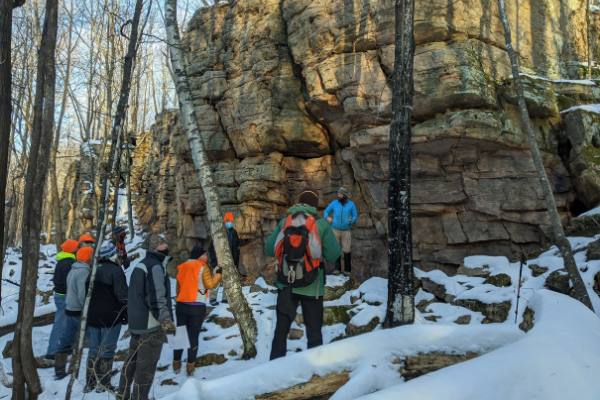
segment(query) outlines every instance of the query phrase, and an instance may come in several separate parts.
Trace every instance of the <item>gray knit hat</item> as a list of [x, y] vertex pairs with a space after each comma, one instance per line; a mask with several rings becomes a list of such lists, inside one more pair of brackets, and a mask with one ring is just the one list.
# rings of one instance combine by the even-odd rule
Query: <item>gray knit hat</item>
[[341, 187], [338, 191], [338, 193], [339, 193], [345, 196], [348, 196], [348, 192], [346, 188], [345, 187]]
[[143, 243], [142, 247], [147, 250], [153, 250], [155, 249], [162, 244], [166, 242], [164, 238], [160, 235], [159, 234], [151, 233], [145, 239]]
[[111, 242], [104, 242], [100, 250], [100, 259], [110, 259], [117, 254], [117, 249], [115, 245]]

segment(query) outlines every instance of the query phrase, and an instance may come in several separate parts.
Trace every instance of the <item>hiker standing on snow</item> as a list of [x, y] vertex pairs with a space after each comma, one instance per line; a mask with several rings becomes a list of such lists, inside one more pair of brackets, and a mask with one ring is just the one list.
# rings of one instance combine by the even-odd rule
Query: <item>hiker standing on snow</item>
[[[227, 232], [228, 240], [232, 254], [234, 264], [237, 270], [239, 266], [240, 246], [240, 242], [238, 234], [234, 227], [233, 228], [234, 220], [233, 213], [230, 212], [225, 214], [224, 218], [224, 222]], [[216, 268], [218, 264], [214, 244], [211, 240], [208, 251], [210, 258], [210, 264], [212, 269]], [[221, 284], [210, 291], [210, 305], [214, 307], [218, 306], [217, 295], [218, 295], [219, 287], [223, 285]], [[223, 289], [222, 299], [222, 303], [228, 303], [225, 291]]]
[[[192, 376], [195, 370], [195, 363], [198, 350], [200, 332], [206, 313], [206, 307], [207, 291], [213, 288], [221, 281], [222, 268], [216, 268], [214, 279], [211, 275], [210, 269], [207, 265], [208, 258], [206, 254], [207, 250], [197, 246], [192, 249], [189, 261], [178, 266], [176, 316], [177, 326], [185, 326], [188, 334], [190, 345], [187, 354], [187, 365], [186, 369], [188, 376]], [[174, 350], [173, 369], [175, 373], [180, 373], [183, 350]]]
[[117, 250], [118, 257], [120, 262], [119, 264], [124, 268], [122, 269], [128, 269], [130, 265], [130, 261], [128, 257], [125, 245], [126, 231], [123, 227], [117, 226], [113, 231], [113, 237], [112, 244], [116, 246]]
[[340, 247], [329, 224], [323, 219], [319, 218], [316, 208], [318, 204], [318, 191], [311, 187], [305, 187], [300, 194], [299, 203], [288, 210], [287, 217], [281, 221], [266, 243], [265, 250], [268, 256], [277, 257], [278, 263], [275, 284], [278, 288], [277, 307], [276, 312], [277, 320], [270, 358], [272, 360], [287, 355], [287, 337], [296, 314], [297, 307], [300, 303], [306, 329], [309, 349], [323, 344], [321, 328], [323, 324], [323, 302], [325, 279], [323, 261], [332, 262], [339, 258], [341, 254]]
[[[131, 275], [128, 296], [128, 319], [131, 336], [129, 353], [122, 369], [119, 387], [119, 393], [122, 399], [148, 400], [148, 396], [151, 388], [163, 345], [166, 341], [166, 334], [174, 334], [176, 330], [172, 315], [171, 292], [170, 279], [166, 272], [167, 265], [170, 260], [168, 246], [164, 238], [157, 234], [149, 234], [144, 241], [143, 248], [147, 249], [145, 258], [136, 265]], [[133, 383], [133, 395], [131, 395], [131, 387]]]
[[55, 318], [49, 340], [47, 352], [45, 358], [51, 360], [55, 360], [55, 355], [58, 350], [61, 337], [63, 333], [66, 322], [65, 314], [67, 285], [67, 277], [71, 269], [72, 264], [76, 262], [76, 258], [75, 254], [79, 246], [78, 240], [67, 240], [61, 246], [62, 251], [56, 255], [57, 261], [53, 278], [54, 288], [54, 301], [56, 308]]
[[[125, 274], [119, 265], [120, 263], [116, 246], [110, 242], [105, 242], [101, 248], [96, 275], [88, 312], [86, 336], [89, 340], [89, 348], [86, 369], [86, 384], [83, 393], [88, 393], [95, 389], [98, 394], [107, 391], [115, 392], [116, 388], [111, 385], [113, 359], [120, 333], [122, 324], [127, 324], [127, 312], [128, 290]], [[89, 288], [90, 281], [89, 276], [85, 286]]]
[[[350, 228], [356, 221], [358, 217], [356, 207], [354, 203], [348, 199], [348, 193], [346, 188], [342, 187], [338, 191], [338, 199], [329, 204], [324, 213], [324, 218], [331, 224], [336, 239], [340, 245], [344, 258], [344, 274], [349, 276], [351, 272], [351, 233]], [[335, 267], [334, 274], [338, 275], [341, 271], [341, 255], [335, 262]]]
[[71, 269], [67, 276], [66, 312], [65, 310], [66, 321], [63, 333], [60, 339], [60, 347], [55, 356], [55, 371], [56, 379], [59, 380], [67, 376], [66, 370], [66, 366], [68, 354], [72, 349], [78, 330], [82, 311], [84, 306], [86, 294], [86, 282], [91, 272], [92, 256], [93, 250], [90, 246], [77, 250], [77, 261], [72, 264]]

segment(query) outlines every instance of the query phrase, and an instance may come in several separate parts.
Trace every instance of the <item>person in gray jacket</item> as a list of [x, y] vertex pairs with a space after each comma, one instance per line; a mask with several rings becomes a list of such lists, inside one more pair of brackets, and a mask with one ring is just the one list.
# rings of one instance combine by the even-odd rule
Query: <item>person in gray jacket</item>
[[59, 343], [60, 347], [55, 356], [55, 374], [57, 381], [67, 376], [66, 370], [66, 366], [68, 354], [72, 349], [78, 330], [81, 316], [85, 301], [86, 293], [86, 281], [91, 273], [91, 269], [93, 248], [88, 247], [79, 249], [77, 253], [77, 260], [72, 266], [70, 271], [67, 276], [66, 312], [65, 310], [66, 322], [65, 327]]
[[[128, 319], [131, 336], [129, 352], [121, 373], [119, 388], [119, 398], [125, 400], [133, 399], [138, 400], [148, 400], [148, 396], [153, 384], [156, 369], [163, 345], [166, 341], [166, 334], [175, 334], [176, 327], [173, 321], [171, 297], [171, 287], [170, 280], [166, 272], [166, 267], [170, 259], [168, 255], [168, 245], [160, 235], [151, 234], [146, 237], [143, 247], [147, 250], [146, 257], [136, 265], [131, 275], [128, 296]], [[131, 395], [131, 388], [133, 384], [133, 395]]]

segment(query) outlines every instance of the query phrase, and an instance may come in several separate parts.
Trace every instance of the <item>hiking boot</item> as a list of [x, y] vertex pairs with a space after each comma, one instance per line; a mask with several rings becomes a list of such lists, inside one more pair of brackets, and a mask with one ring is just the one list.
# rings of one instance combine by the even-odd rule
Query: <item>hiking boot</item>
[[335, 275], [339, 275], [341, 271], [341, 255], [337, 260], [336, 258], [333, 274]]
[[187, 363], [186, 365], [187, 375], [189, 376], [193, 376], [195, 371], [195, 363]]
[[179, 374], [179, 373], [181, 370], [181, 360], [177, 361], [174, 360], [173, 363], [173, 370], [175, 374]]
[[67, 376], [66, 369], [67, 357], [68, 357], [67, 353], [57, 353], [55, 356], [55, 378], [56, 380], [60, 380], [66, 377]]
[[102, 393], [107, 391], [112, 392], [116, 392], [117, 388], [112, 386], [111, 382], [112, 374], [113, 358], [107, 359], [102, 358], [99, 363], [98, 373], [100, 380], [98, 387], [96, 389], [96, 393]]
[[55, 360], [55, 356], [54, 354], [50, 355], [51, 354], [47, 354], [43, 357], [47, 360]]
[[210, 303], [211, 306], [216, 307], [220, 304], [219, 303], [217, 300], [211, 300]]
[[96, 359], [88, 357], [86, 364], [86, 384], [84, 388], [84, 393], [89, 393], [95, 389], [97, 384], [97, 377], [95, 369]]

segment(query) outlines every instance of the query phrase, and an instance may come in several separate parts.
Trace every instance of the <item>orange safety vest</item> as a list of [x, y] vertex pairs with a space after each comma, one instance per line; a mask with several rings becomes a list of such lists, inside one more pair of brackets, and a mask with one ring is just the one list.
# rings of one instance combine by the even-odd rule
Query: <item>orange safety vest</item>
[[179, 293], [177, 297], [177, 302], [191, 303], [196, 302], [199, 294], [208, 296], [208, 291], [204, 288], [204, 284], [200, 289], [199, 284], [200, 273], [201, 273], [203, 267], [206, 267], [206, 264], [197, 260], [188, 261], [178, 266], [179, 272], [177, 276], [177, 280], [179, 284]]

